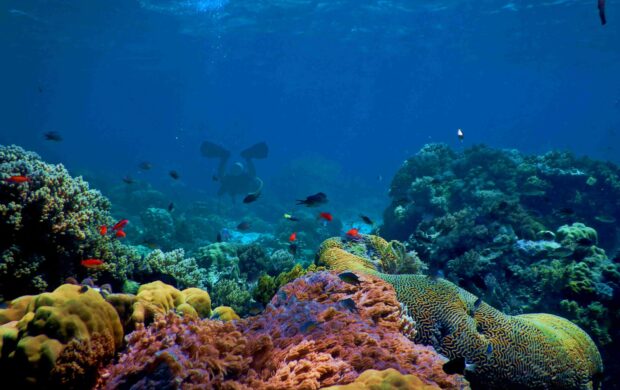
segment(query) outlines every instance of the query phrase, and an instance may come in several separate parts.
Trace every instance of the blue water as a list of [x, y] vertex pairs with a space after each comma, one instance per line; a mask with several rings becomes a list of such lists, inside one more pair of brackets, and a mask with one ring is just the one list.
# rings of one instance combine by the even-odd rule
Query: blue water
[[[336, 163], [343, 176], [359, 178], [371, 190], [383, 193], [387, 184], [375, 181], [380, 174], [389, 180], [401, 162], [431, 140], [457, 145], [456, 128], [464, 129], [466, 144], [482, 143], [536, 153], [558, 148], [619, 162], [617, 146], [620, 142], [620, 4], [611, 0], [607, 6], [608, 25], [600, 26], [595, 1], [398, 1], [179, 1], [165, 0], [63, 1], [5, 0], [0, 5], [0, 112], [1, 124], [0, 144], [15, 143], [38, 152], [47, 160], [63, 163], [71, 169], [94, 172], [115, 181], [127, 173], [136, 176], [136, 165], [145, 159], [156, 165], [147, 180], [162, 186], [170, 185], [165, 172], [174, 168], [182, 174], [184, 188], [207, 197], [214, 193], [216, 186], [210, 179], [216, 164], [201, 157], [197, 148], [206, 138], [236, 151], [264, 139], [271, 147], [271, 158], [258, 164], [262, 176], [276, 175], [298, 156], [317, 156]], [[42, 133], [53, 130], [62, 133], [63, 143], [44, 142]]]

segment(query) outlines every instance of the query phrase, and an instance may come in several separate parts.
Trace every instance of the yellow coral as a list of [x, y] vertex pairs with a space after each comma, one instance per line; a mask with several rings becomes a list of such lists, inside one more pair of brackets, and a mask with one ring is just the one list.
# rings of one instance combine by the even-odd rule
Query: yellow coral
[[234, 311], [231, 307], [225, 306], [220, 306], [213, 309], [213, 311], [211, 317], [213, 319], [217, 319], [223, 321], [239, 320], [240, 318]]
[[[112, 306], [107, 303], [97, 291], [70, 284], [59, 286], [54, 292], [19, 298], [13, 301], [7, 309], [0, 310], [0, 317], [3, 323], [0, 329], [0, 333], [3, 337], [0, 343], [0, 359], [4, 362], [2, 369], [8, 372], [20, 372], [19, 378], [15, 378], [16, 381], [22, 380], [34, 385], [43, 386], [48, 382], [48, 375], [69, 343], [89, 343], [95, 336], [105, 339], [107, 348], [98, 351], [97, 360], [103, 361], [112, 357], [116, 349], [120, 347], [123, 339], [123, 331], [118, 315]], [[91, 367], [80, 367], [85, 371]]]
[[601, 357], [594, 343], [586, 333], [568, 320], [548, 314], [531, 314], [516, 316], [508, 316], [483, 302], [476, 304], [478, 297], [443, 279], [436, 279], [421, 275], [391, 275], [379, 272], [368, 265], [368, 260], [349, 253], [342, 247], [337, 247], [332, 240], [319, 254], [319, 261], [338, 271], [351, 270], [373, 274], [392, 284], [399, 300], [416, 323], [416, 342], [433, 346], [437, 351], [451, 358], [464, 358], [467, 363], [475, 363], [475, 369], [466, 371], [465, 376], [473, 384], [492, 389], [525, 388], [595, 389], [603, 368]]
[[421, 379], [414, 375], [404, 375], [392, 368], [390, 368], [382, 371], [374, 370], [373, 369], [364, 371], [355, 381], [347, 385], [339, 385], [325, 388], [322, 390], [433, 390], [441, 388], [434, 385], [425, 384]]

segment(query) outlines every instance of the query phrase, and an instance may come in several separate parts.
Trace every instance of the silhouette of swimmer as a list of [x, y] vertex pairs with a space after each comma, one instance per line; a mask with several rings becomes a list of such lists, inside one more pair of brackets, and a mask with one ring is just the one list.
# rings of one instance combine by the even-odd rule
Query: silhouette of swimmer
[[258, 196], [262, 190], [263, 182], [256, 174], [256, 169], [252, 159], [265, 159], [268, 155], [268, 146], [265, 142], [258, 143], [242, 151], [241, 156], [245, 161], [245, 165], [240, 162], [235, 162], [227, 173], [227, 164], [231, 154], [229, 151], [218, 145], [208, 141], [204, 141], [201, 146], [201, 154], [207, 158], [215, 158], [219, 159], [217, 175], [213, 179], [220, 182], [220, 187], [218, 191], [218, 195], [229, 194], [234, 203], [236, 195], [241, 195], [245, 196], [250, 195]]

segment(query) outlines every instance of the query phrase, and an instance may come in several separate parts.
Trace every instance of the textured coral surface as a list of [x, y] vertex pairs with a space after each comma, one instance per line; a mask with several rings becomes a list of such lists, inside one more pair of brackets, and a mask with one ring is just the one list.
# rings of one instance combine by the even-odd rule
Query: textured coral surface
[[330, 244], [322, 246], [321, 261], [330, 267], [339, 270], [353, 269], [358, 272], [375, 275], [388, 282], [396, 290], [399, 301], [405, 305], [407, 314], [416, 322], [416, 341], [434, 347], [439, 352], [451, 358], [464, 358], [467, 363], [476, 365], [466, 372], [466, 377], [473, 384], [495, 389], [546, 388], [578, 389], [596, 387], [602, 372], [602, 361], [597, 348], [588, 335], [570, 321], [549, 314], [532, 314], [516, 316], [507, 316], [483, 302], [477, 301], [477, 297], [445, 280], [421, 275], [390, 275], [378, 272], [370, 267], [368, 259], [364, 259], [335, 246], [333, 239]]
[[393, 368], [401, 372], [415, 374], [426, 384], [455, 389], [467, 386], [459, 376], [447, 376], [442, 369], [443, 359], [430, 348], [414, 344], [405, 334], [413, 338], [412, 324], [401, 315], [400, 307], [393, 290], [388, 284], [372, 277], [366, 277], [360, 285], [347, 284], [331, 273], [320, 272], [307, 275], [281, 288], [261, 316], [230, 322], [182, 319], [171, 314], [158, 320], [148, 328], [141, 327], [129, 336], [129, 350], [121, 355], [118, 363], [104, 369], [100, 388], [109, 388], [187, 386], [199, 386], [220, 388], [269, 389], [318, 389], [325, 386], [353, 382], [364, 370]]

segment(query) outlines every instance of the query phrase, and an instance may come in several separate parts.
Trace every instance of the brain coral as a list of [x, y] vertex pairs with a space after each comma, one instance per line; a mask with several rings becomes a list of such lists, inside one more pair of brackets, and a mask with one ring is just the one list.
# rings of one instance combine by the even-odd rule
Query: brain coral
[[27, 385], [40, 388], [61, 385], [66, 388], [93, 381], [99, 366], [112, 357], [115, 351], [122, 344], [123, 332], [118, 316], [113, 307], [106, 302], [99, 293], [92, 289], [84, 289], [80, 286], [67, 284], [59, 287], [52, 293], [45, 293], [35, 296], [24, 296], [13, 301], [7, 309], [0, 310], [0, 374], [3, 378], [3, 384], [10, 387]]
[[602, 372], [602, 362], [598, 350], [588, 335], [570, 321], [549, 314], [506, 315], [483, 302], [478, 301], [477, 297], [447, 281], [420, 275], [390, 275], [378, 272], [369, 260], [353, 255], [337, 245], [338, 239], [333, 239], [322, 247], [319, 256], [321, 262], [336, 270], [352, 270], [377, 276], [393, 286], [399, 300], [416, 323], [415, 341], [432, 346], [439, 352], [451, 358], [464, 358], [467, 364], [476, 364], [465, 372], [465, 376], [472, 384], [492, 389], [588, 389], [597, 388]]
[[376, 278], [368, 276], [358, 285], [346, 284], [335, 275], [325, 271], [306, 275], [281, 288], [262, 315], [229, 322], [206, 320], [181, 319], [170, 312], [166, 318], [161, 317], [148, 328], [140, 327], [128, 337], [129, 350], [121, 355], [118, 363], [105, 368], [99, 387], [108, 389], [125, 388], [200, 386], [207, 388], [270, 389], [318, 389], [324, 386], [351, 383], [365, 370], [394, 368], [400, 372], [415, 374], [424, 384], [451, 389], [465, 388], [467, 384], [458, 376], [448, 376], [440, 369], [445, 361], [430, 348], [414, 344], [405, 334], [412, 337], [411, 324], [402, 314], [394, 291], [390, 285]]

